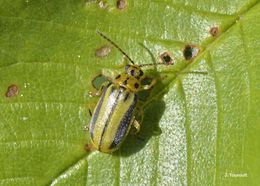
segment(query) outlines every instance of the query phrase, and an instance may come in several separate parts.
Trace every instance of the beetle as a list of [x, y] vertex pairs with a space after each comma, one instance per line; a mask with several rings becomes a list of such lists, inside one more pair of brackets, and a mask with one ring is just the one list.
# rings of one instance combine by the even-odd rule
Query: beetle
[[100, 36], [105, 39], [118, 49], [130, 62], [132, 64], [127, 64], [125, 67], [125, 71], [118, 75], [113, 79], [110, 80], [108, 84], [102, 85], [100, 90], [98, 91], [96, 95], [101, 95], [92, 115], [89, 126], [89, 132], [91, 141], [90, 148], [106, 153], [110, 153], [118, 149], [126, 137], [129, 131], [132, 126], [136, 128], [136, 132], [138, 132], [140, 128], [139, 122], [135, 119], [137, 108], [138, 97], [137, 92], [150, 89], [156, 82], [155, 78], [149, 85], [144, 85], [142, 82], [145, 77], [144, 73], [141, 68], [142, 66], [155, 65], [153, 64], [135, 65], [134, 61], [116, 44], [101, 32], [97, 31]]

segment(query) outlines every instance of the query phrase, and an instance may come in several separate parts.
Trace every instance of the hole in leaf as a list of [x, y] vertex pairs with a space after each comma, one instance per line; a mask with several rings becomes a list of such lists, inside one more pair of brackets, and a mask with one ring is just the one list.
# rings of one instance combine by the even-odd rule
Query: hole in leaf
[[172, 58], [170, 53], [168, 52], [164, 52], [164, 53], [160, 55], [160, 58], [161, 62], [162, 62], [168, 65], [171, 64], [173, 64], [173, 58]]
[[99, 89], [102, 85], [104, 82], [108, 80], [107, 77], [103, 76], [105, 75], [100, 74], [98, 75], [95, 77], [94, 77], [92, 81], [92, 85], [95, 89], [99, 90]]
[[124, 10], [127, 6], [127, 1], [125, 0], [118, 0], [117, 3], [117, 8], [120, 10]]
[[108, 46], [102, 46], [101, 48], [97, 49], [95, 55], [96, 53], [96, 57], [103, 57], [108, 56], [111, 51], [111, 48]]
[[13, 84], [9, 86], [6, 93], [6, 97], [13, 97], [18, 95], [19, 94], [19, 90], [17, 85]]
[[196, 46], [194, 45], [186, 45], [183, 51], [183, 55], [186, 60], [190, 60], [197, 56], [199, 52], [200, 49]]
[[219, 33], [219, 28], [217, 27], [212, 27], [210, 30], [210, 34], [214, 37], [218, 35]]

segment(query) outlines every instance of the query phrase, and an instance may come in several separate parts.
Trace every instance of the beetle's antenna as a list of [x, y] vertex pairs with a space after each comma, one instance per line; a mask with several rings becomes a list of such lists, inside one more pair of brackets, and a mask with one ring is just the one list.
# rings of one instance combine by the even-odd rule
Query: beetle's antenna
[[154, 63], [145, 64], [141, 64], [138, 66], [143, 67], [148, 66], [152, 66], [156, 67], [158, 65], [163, 65], [168, 66], [166, 65], [171, 65], [174, 63], [167, 63], [169, 64], [162, 62], [156, 62], [156, 60], [153, 54], [152, 53], [149, 48], [147, 48], [144, 44], [140, 43], [138, 44], [141, 45], [143, 48], [144, 46], [145, 51], [146, 49], [147, 51], [151, 57], [153, 62]]
[[134, 61], [122, 50], [119, 46], [106, 36], [104, 34], [97, 30], [96, 33], [98, 34], [109, 42], [119, 50], [134, 66]]
[[166, 66], [171, 64], [160, 63], [162, 62], [158, 63], [155, 63], [143, 64], [138, 65], [141, 67], [147, 66], [151, 66], [154, 65], [152, 66], [162, 65], [166, 65]]

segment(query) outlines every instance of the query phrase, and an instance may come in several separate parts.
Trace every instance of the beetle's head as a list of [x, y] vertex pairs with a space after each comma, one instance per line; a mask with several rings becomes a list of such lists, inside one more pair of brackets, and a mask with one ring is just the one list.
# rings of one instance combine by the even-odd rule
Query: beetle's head
[[129, 76], [135, 77], [135, 78], [139, 79], [143, 79], [144, 77], [144, 73], [138, 65], [126, 65], [125, 68], [125, 73]]

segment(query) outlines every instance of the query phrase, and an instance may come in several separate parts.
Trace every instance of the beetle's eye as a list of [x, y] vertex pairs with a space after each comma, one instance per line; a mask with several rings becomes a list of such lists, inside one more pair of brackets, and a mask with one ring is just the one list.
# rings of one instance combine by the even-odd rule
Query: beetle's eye
[[142, 70], [139, 71], [139, 76], [143, 76], [143, 74], [144, 74]]
[[126, 65], [125, 68], [126, 73], [127, 72], [130, 66], [131, 65]]
[[131, 70], [131, 75], [134, 76], [135, 74], [135, 70]]

